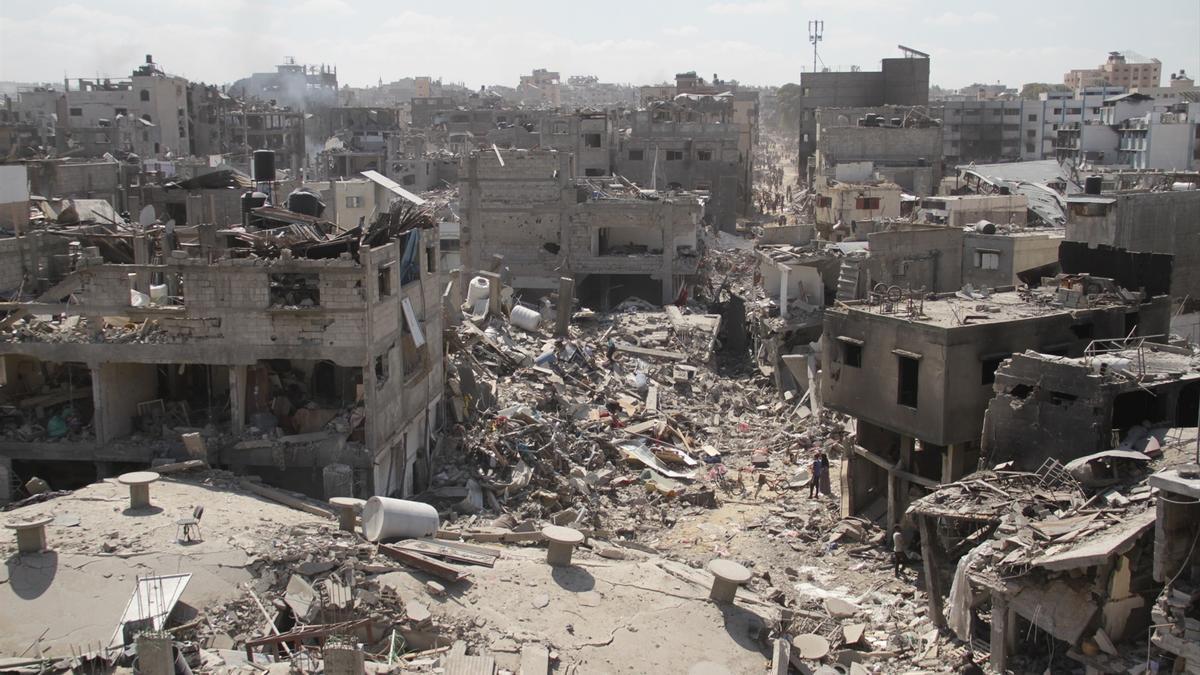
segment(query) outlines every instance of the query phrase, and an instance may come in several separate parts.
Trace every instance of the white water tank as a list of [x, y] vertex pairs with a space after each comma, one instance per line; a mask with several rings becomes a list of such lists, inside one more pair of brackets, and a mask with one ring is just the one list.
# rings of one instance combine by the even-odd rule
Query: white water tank
[[472, 279], [468, 287], [467, 296], [467, 304], [474, 306], [478, 300], [490, 297], [490, 283], [488, 279], [481, 276], [477, 276]]
[[512, 310], [510, 314], [510, 323], [519, 327], [527, 331], [535, 331], [538, 327], [542, 318], [541, 314], [537, 311], [521, 305], [517, 305]]
[[389, 539], [429, 537], [435, 535], [439, 527], [440, 523], [437, 511], [434, 507], [425, 503], [377, 496], [369, 498], [363, 508], [362, 515], [363, 535], [369, 540], [375, 542]]

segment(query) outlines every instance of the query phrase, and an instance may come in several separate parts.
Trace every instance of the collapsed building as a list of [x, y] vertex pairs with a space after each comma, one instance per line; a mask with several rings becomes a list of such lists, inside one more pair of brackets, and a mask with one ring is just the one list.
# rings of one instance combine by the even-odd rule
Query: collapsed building
[[939, 120], [931, 119], [923, 108], [909, 107], [866, 107], [862, 108], [825, 108], [816, 110], [816, 149], [813, 162], [812, 185], [819, 185], [830, 178], [847, 182], [860, 182], [874, 179], [896, 183], [909, 193], [921, 196], [934, 195], [942, 178], [942, 130]]
[[311, 493], [335, 495], [408, 494], [429, 478], [428, 452], [441, 422], [441, 282], [437, 230], [427, 213], [395, 205], [368, 226], [337, 235], [327, 220], [268, 205], [255, 207], [252, 196], [244, 225], [117, 224], [111, 234], [66, 233], [69, 248], [60, 265], [65, 275], [37, 293], [28, 285], [21, 300], [4, 303], [0, 389], [5, 412], [0, 448], [4, 468], [20, 476], [49, 472], [72, 484], [165, 458], [199, 458], [221, 466], [246, 468]]
[[593, 306], [607, 307], [633, 295], [669, 303], [675, 300], [696, 273], [699, 259], [698, 231], [703, 208], [695, 196], [685, 192], [665, 193], [643, 191], [620, 178], [573, 178], [572, 155], [550, 151], [486, 151], [464, 158], [463, 180], [460, 184], [461, 224], [460, 237], [464, 272], [492, 270], [497, 255], [512, 275], [511, 285], [518, 291], [544, 292], [558, 288], [560, 277], [574, 277], [581, 301]]
[[1045, 353], [1080, 357], [1092, 340], [1136, 336], [1163, 342], [1169, 320], [1169, 299], [1121, 289], [1109, 279], [1079, 275], [1054, 279], [1049, 287], [1029, 290], [965, 291], [928, 297], [894, 288], [872, 291], [866, 300], [847, 302], [826, 309], [823, 338], [821, 397], [824, 405], [855, 418], [858, 433], [848, 446], [843, 475], [842, 512], [896, 524], [909, 501], [941, 483], [958, 479], [978, 463], [984, 416], [1000, 364], [1014, 353], [1032, 349]]

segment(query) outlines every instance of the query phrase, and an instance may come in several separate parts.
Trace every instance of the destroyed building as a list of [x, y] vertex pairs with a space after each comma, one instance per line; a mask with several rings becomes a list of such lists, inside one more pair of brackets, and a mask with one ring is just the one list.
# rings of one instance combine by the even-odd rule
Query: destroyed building
[[821, 392], [824, 405], [856, 418], [858, 431], [843, 471], [843, 512], [896, 523], [912, 495], [960, 477], [977, 464], [984, 413], [992, 396], [996, 370], [1011, 354], [1029, 350], [1079, 357], [1092, 340], [1136, 336], [1162, 341], [1169, 321], [1169, 302], [1165, 296], [1148, 297], [1116, 287], [1111, 280], [1082, 276], [1059, 278], [1049, 288], [989, 293], [962, 292], [928, 298], [896, 288], [873, 291], [867, 300], [846, 303], [826, 309], [823, 343]]
[[904, 57], [882, 59], [880, 71], [871, 71], [854, 68], [848, 71], [823, 70], [819, 72], [809, 71], [802, 73], [800, 83], [802, 94], [799, 116], [799, 172], [805, 176], [811, 176], [810, 161], [816, 150], [817, 137], [815, 112], [823, 108], [879, 106], [887, 105], [928, 106], [930, 55], [900, 45]]
[[812, 167], [812, 184], [819, 185], [828, 179], [849, 182], [864, 182], [870, 180], [884, 180], [898, 184], [908, 193], [923, 196], [934, 194], [942, 178], [942, 127], [938, 120], [931, 119], [924, 108], [891, 106], [878, 107], [824, 108], [815, 111], [816, 146]]
[[647, 109], [632, 112], [628, 135], [622, 141], [615, 161], [617, 173], [645, 188], [697, 190], [709, 194], [705, 218], [722, 229], [731, 230], [736, 222], [736, 217], [748, 213], [751, 196], [750, 182], [753, 175], [753, 154], [740, 148], [747, 138], [742, 126], [734, 122], [732, 99], [704, 98], [652, 103]]
[[276, 66], [275, 72], [254, 73], [233, 83], [230, 88], [230, 94], [239, 98], [269, 101], [304, 112], [314, 112], [337, 104], [338, 83], [336, 66], [299, 64], [293, 57], [286, 57], [284, 63]]
[[899, 185], [885, 181], [844, 182], [828, 179], [815, 187], [816, 194], [814, 216], [817, 232], [823, 240], [840, 241], [859, 237], [858, 222], [876, 219], [899, 218], [902, 214], [902, 191]]
[[[339, 477], [333, 485], [343, 495], [409, 494], [429, 477], [427, 454], [441, 419], [441, 290], [437, 230], [429, 218], [385, 212], [359, 242], [359, 231], [333, 237], [327, 221], [267, 205], [249, 210], [250, 228], [221, 229], [210, 224], [166, 230], [160, 225], [132, 231], [124, 224], [108, 237], [75, 232], [68, 274], [28, 301], [9, 303], [3, 326], [2, 394], [6, 411], [0, 454], [19, 476], [44, 471], [74, 482], [182, 452], [224, 466], [244, 467], [319, 495], [326, 489], [326, 472]], [[107, 259], [128, 250], [145, 252], [116, 262]]]
[[1075, 194], [1066, 199], [1070, 215], [1066, 227], [1066, 241], [1086, 243], [1091, 249], [1103, 245], [1135, 252], [1173, 254], [1175, 258], [1170, 286], [1172, 298], [1185, 305], [1185, 311], [1193, 311], [1196, 299], [1200, 297], [1200, 247], [1195, 244], [1200, 231], [1200, 193], [1195, 184], [1182, 184], [1192, 189], [1172, 190], [1144, 190], [1124, 191], [1102, 194]]
[[561, 276], [574, 276], [580, 297], [589, 297], [587, 304], [605, 307], [631, 295], [671, 303], [697, 271], [699, 242], [697, 236], [703, 208], [693, 195], [686, 193], [648, 193], [619, 178], [575, 178], [571, 154], [548, 151], [474, 152], [464, 160], [464, 173], [460, 186], [462, 256], [464, 271], [492, 270], [493, 255], [502, 257], [502, 265], [512, 272], [512, 287], [535, 292], [557, 289]]
[[1033, 471], [1049, 458], [1065, 464], [1086, 454], [1109, 449], [1146, 450], [1131, 446], [1145, 437], [1130, 437], [1131, 430], [1160, 427], [1194, 427], [1200, 407], [1200, 370], [1191, 349], [1149, 342], [1141, 338], [1094, 341], [1081, 357], [1050, 356], [1031, 351], [1013, 355], [995, 371], [995, 396], [988, 404], [980, 447], [984, 465], [993, 466], [1007, 462], [1019, 470]]

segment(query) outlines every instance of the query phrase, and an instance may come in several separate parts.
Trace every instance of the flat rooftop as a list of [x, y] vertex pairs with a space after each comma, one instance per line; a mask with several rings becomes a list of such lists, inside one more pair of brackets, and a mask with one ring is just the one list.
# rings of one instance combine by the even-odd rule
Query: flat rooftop
[[[1007, 291], [991, 293], [985, 296], [977, 291], [941, 295], [934, 299], [915, 298], [910, 301], [906, 296], [897, 302], [858, 301], [844, 304], [845, 308], [851, 311], [881, 315], [902, 321], [946, 328], [995, 323], [1042, 317], [1079, 311], [1079, 307], [1068, 307], [1056, 302], [1056, 289], [1038, 288], [1031, 291]], [[1116, 297], [1093, 296], [1088, 308], [1110, 307], [1125, 304]]]

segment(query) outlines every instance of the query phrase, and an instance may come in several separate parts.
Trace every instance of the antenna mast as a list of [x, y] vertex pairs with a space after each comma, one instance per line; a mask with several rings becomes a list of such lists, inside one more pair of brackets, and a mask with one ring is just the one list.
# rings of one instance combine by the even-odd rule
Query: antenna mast
[[818, 44], [823, 38], [823, 34], [824, 24], [823, 20], [810, 20], [808, 23], [809, 39], [813, 46], [813, 73], [817, 72], [818, 55], [817, 50]]

